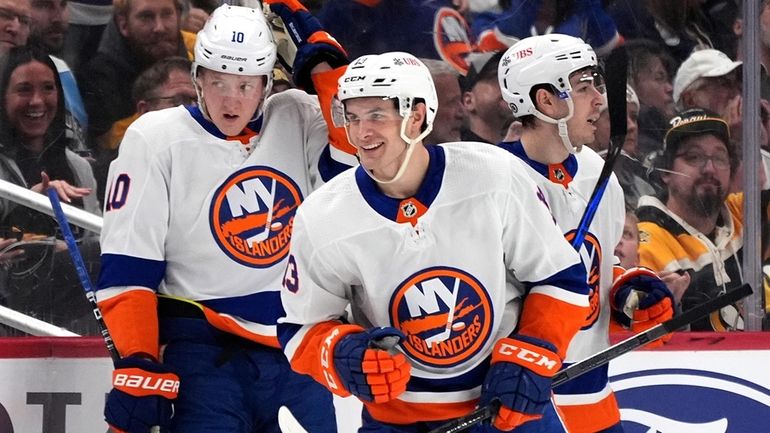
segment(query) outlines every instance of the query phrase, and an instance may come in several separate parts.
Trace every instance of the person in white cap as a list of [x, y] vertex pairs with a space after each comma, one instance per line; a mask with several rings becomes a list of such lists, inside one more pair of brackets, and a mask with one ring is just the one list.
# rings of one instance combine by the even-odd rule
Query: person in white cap
[[715, 112], [720, 112], [729, 104], [735, 104], [740, 95], [741, 85], [740, 75], [742, 62], [734, 61], [721, 51], [714, 49], [706, 49], [695, 51], [681, 64], [674, 78], [673, 91], [673, 96], [675, 103], [679, 109], [685, 109], [697, 107], [711, 110]]

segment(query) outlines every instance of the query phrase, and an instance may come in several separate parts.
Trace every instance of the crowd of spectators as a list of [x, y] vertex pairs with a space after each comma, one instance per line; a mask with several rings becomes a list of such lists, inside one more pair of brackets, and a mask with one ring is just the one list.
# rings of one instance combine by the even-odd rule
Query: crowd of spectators
[[[625, 192], [628, 228], [616, 253], [624, 264], [649, 266], [660, 273], [684, 308], [743, 283], [742, 265], [743, 227], [740, 154], [748, 145], [762, 148], [762, 190], [770, 186], [763, 172], [770, 167], [770, 108], [766, 68], [770, 66], [770, 0], [761, 0], [760, 57], [763, 64], [759, 143], [744, 143], [741, 91], [742, 55], [739, 42], [743, 34], [740, 0], [667, 1], [663, 0], [378, 0], [303, 1], [352, 56], [398, 50], [410, 52], [424, 60], [436, 82], [439, 104], [434, 130], [425, 142], [472, 141], [494, 144], [517, 139], [521, 127], [501, 98], [496, 73], [502, 50], [522, 37], [558, 31], [578, 36], [592, 44], [600, 57], [623, 43], [629, 53], [627, 113], [628, 130], [615, 171]], [[54, 184], [72, 204], [99, 215], [107, 169], [119, 150], [121, 137], [129, 124], [147, 111], [197, 103], [189, 72], [195, 35], [211, 12], [222, 2], [258, 7], [258, 1], [187, 0], [0, 0], [0, 178], [36, 191]], [[14, 246], [31, 239], [56, 239], [55, 226], [4, 200], [0, 200], [0, 304], [14, 306], [26, 302], [42, 302], [39, 297], [26, 298], [37, 287], [48, 287], [41, 294], [59, 290], [57, 298], [46, 295], [54, 314], [33, 314], [90, 333], [91, 327], [74, 323], [83, 319], [82, 308], [55, 300], [76, 295], [74, 290], [60, 290], [58, 281], [76, 282], [54, 262], [67, 247], [52, 240], [47, 248], [30, 248], [23, 260]], [[743, 328], [742, 305], [694, 329], [730, 330]], [[614, 108], [604, 106], [592, 148], [602, 153], [610, 146], [608, 111]], [[277, 67], [273, 93], [291, 87], [290, 71]], [[35, 283], [20, 284], [12, 275], [35, 274]], [[92, 246], [89, 260], [98, 263], [98, 245]], [[286, 54], [285, 41], [278, 41], [279, 52]]]

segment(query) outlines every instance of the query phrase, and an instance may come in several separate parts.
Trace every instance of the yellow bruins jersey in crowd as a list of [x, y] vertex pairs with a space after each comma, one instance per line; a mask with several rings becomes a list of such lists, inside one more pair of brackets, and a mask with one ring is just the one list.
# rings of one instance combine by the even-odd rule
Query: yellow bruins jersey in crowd
[[[691, 282], [681, 301], [681, 308], [685, 311], [705, 301], [740, 285], [744, 282], [741, 267], [741, 258], [743, 243], [742, 194], [729, 195], [721, 212], [715, 231], [709, 235], [700, 232], [676, 215], [654, 196], [644, 196], [640, 198], [638, 210], [640, 243], [639, 247], [640, 265], [648, 267], [656, 271], [670, 271], [690, 274]], [[743, 320], [740, 313], [740, 305], [727, 307], [690, 325], [692, 331], [723, 331], [743, 329]]]

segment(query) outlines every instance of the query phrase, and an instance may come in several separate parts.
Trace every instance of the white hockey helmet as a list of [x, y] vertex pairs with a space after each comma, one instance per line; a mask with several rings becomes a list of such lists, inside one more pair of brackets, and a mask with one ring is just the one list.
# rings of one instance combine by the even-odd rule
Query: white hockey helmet
[[[516, 117], [533, 115], [547, 122], [558, 124], [565, 145], [572, 153], [573, 147], [566, 136], [566, 122], [573, 114], [573, 104], [569, 95], [571, 91], [570, 76], [574, 72], [584, 68], [597, 66], [597, 58], [591, 46], [578, 37], [553, 33], [545, 35], [534, 36], [523, 39], [507, 49], [500, 61], [498, 68], [498, 78], [502, 96]], [[569, 108], [568, 117], [561, 119], [553, 119], [538, 111], [530, 95], [533, 87], [542, 84], [550, 84], [559, 97], [567, 101]]]
[[[404, 158], [395, 176], [389, 180], [377, 179], [370, 170], [365, 170], [375, 181], [385, 184], [397, 181], [404, 174], [416, 144], [431, 132], [438, 107], [438, 100], [434, 83], [429, 70], [422, 61], [411, 54], [403, 52], [390, 52], [381, 54], [361, 56], [352, 62], [338, 81], [338, 99], [342, 102], [344, 115], [344, 102], [354, 98], [377, 97], [397, 100], [399, 113], [403, 118], [400, 128], [400, 136], [406, 145]], [[426, 107], [425, 128], [416, 138], [409, 138], [406, 133], [406, 127], [417, 99], [424, 101]], [[349, 132], [346, 122], [345, 132]], [[352, 142], [349, 135], [348, 140]]]
[[[343, 102], [349, 99], [356, 98], [371, 97], [394, 98], [398, 100], [399, 113], [404, 119], [408, 118], [413, 108], [416, 99], [422, 99], [426, 106], [426, 128], [414, 142], [423, 138], [430, 133], [438, 108], [438, 100], [433, 80], [429, 70], [420, 60], [411, 54], [403, 52], [389, 52], [381, 54], [361, 56], [352, 62], [338, 81], [338, 98]], [[405, 129], [406, 122], [402, 124], [401, 137], [409, 144], [412, 140], [405, 136]]]
[[197, 79], [197, 71], [200, 66], [213, 71], [231, 74], [253, 76], [263, 75], [268, 77], [264, 94], [268, 94], [272, 85], [273, 77], [273, 70], [277, 57], [277, 47], [268, 23], [261, 10], [238, 6], [222, 5], [213, 12], [201, 31], [198, 32], [194, 48], [194, 60], [192, 70], [193, 80]]

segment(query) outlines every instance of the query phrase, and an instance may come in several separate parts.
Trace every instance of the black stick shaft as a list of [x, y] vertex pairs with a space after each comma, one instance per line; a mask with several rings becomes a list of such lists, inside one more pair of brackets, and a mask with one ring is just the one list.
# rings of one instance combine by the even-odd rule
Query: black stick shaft
[[[552, 382], [552, 387], [556, 387], [600, 366], [604, 365], [614, 359], [660, 338], [669, 333], [682, 328], [711, 313], [736, 302], [752, 293], [752, 289], [748, 283], [707, 301], [669, 320], [633, 336], [570, 366], [555, 375]], [[491, 419], [497, 408], [493, 406], [486, 406], [477, 409], [465, 416], [449, 422], [429, 432], [430, 433], [457, 433], [482, 422]]]

